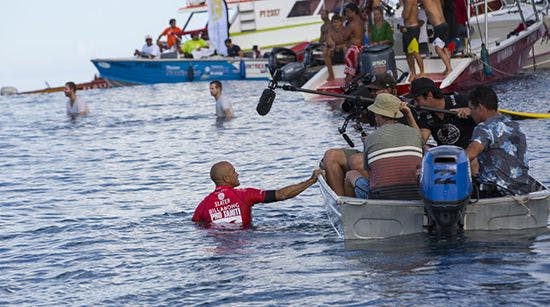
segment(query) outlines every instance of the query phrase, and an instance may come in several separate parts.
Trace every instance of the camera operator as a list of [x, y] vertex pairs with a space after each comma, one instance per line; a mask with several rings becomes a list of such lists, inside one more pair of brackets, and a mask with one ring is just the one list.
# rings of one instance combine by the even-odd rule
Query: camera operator
[[449, 114], [438, 112], [423, 112], [418, 115], [418, 123], [423, 141], [426, 143], [431, 134], [438, 145], [454, 145], [465, 149], [468, 145], [474, 128], [476, 125], [470, 116], [470, 111], [466, 97], [462, 95], [444, 95], [431, 79], [427, 78], [418, 78], [411, 83], [410, 92], [405, 97], [414, 99], [416, 103], [420, 106], [456, 111], [458, 115]]
[[[326, 180], [329, 185], [336, 194], [341, 196], [345, 194], [344, 185], [345, 174], [350, 170], [357, 170], [365, 175], [363, 153], [358, 150], [350, 148], [334, 148], [326, 151], [320, 165], [325, 171]], [[396, 95], [396, 81], [390, 74], [381, 74], [375, 76], [367, 86], [371, 90], [370, 95], [373, 99], [378, 95], [384, 93]], [[404, 111], [409, 121], [416, 125], [414, 118], [411, 112]], [[362, 120], [367, 123], [366, 108]]]

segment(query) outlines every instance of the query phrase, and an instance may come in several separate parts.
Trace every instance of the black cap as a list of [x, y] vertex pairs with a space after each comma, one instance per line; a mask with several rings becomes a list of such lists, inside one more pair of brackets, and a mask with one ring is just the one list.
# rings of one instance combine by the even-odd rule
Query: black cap
[[404, 96], [407, 98], [415, 98], [422, 95], [426, 94], [428, 92], [437, 93], [441, 93], [441, 91], [432, 80], [428, 78], [423, 77], [413, 80], [411, 83], [410, 89], [409, 93]]
[[390, 74], [386, 73], [381, 73], [383, 74], [378, 74], [374, 76], [370, 83], [366, 86], [369, 88], [378, 90], [381, 89], [392, 88], [392, 89], [396, 87], [396, 81], [394, 77]]

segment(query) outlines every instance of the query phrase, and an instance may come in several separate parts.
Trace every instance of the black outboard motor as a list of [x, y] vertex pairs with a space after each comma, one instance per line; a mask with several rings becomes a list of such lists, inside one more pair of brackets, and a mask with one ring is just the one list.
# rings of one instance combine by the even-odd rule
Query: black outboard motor
[[389, 73], [397, 80], [397, 68], [395, 60], [395, 54], [391, 46], [387, 45], [378, 45], [363, 49], [363, 50], [360, 56], [360, 68], [361, 72], [367, 72], [373, 75], [385, 73]]
[[271, 75], [273, 75], [276, 69], [282, 68], [285, 65], [289, 63], [295, 62], [297, 61], [297, 57], [296, 53], [292, 50], [287, 48], [273, 48], [269, 56], [268, 61], [268, 65]]
[[304, 82], [303, 83], [301, 79], [302, 79], [306, 70], [306, 68], [303, 63], [297, 62], [293, 62], [283, 66], [280, 70], [281, 72], [281, 80], [284, 81], [291, 83], [291, 84], [297, 86], [301, 86]]
[[323, 55], [323, 45], [319, 43], [310, 43], [305, 49], [304, 54], [304, 58], [303, 62], [306, 67], [310, 67], [314, 66], [325, 65], [325, 63]]
[[437, 234], [454, 235], [463, 227], [465, 206], [469, 202], [472, 189], [472, 185], [469, 160], [462, 148], [456, 146], [444, 145], [429, 149], [423, 157], [420, 184], [420, 193], [423, 199], [425, 208], [428, 215], [428, 219], [430, 230], [435, 230]]

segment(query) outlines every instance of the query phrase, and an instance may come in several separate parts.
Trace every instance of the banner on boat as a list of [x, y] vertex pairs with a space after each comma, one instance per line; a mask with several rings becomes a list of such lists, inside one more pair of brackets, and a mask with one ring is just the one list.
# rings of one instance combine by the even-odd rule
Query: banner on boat
[[207, 2], [208, 14], [209, 18], [208, 25], [208, 32], [210, 41], [214, 44], [218, 52], [218, 54], [227, 55], [227, 48], [225, 45], [225, 39], [227, 39], [229, 35], [227, 5], [225, 0], [208, 0]]

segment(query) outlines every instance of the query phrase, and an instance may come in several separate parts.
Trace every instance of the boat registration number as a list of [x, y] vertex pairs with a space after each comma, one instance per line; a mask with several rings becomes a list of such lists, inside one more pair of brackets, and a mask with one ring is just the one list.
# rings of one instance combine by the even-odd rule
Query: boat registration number
[[260, 17], [270, 17], [279, 16], [280, 12], [280, 9], [270, 9], [266, 10], [261, 10], [260, 13]]

